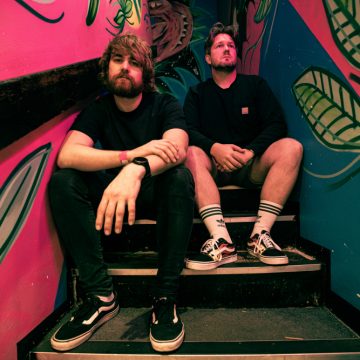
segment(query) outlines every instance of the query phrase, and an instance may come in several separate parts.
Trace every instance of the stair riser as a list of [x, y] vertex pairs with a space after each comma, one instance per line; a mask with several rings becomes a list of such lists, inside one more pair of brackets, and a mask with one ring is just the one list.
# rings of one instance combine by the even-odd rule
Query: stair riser
[[[122, 234], [103, 238], [103, 242], [104, 252], [117, 252], [121, 251], [125, 252], [138, 251], [156, 251], [156, 224], [150, 224], [148, 225], [137, 225], [132, 227], [125, 225]], [[296, 247], [299, 236], [298, 223], [294, 220], [292, 221], [279, 221], [275, 223], [272, 229], [272, 235], [278, 245], [282, 247], [292, 246]], [[233, 241], [236, 243], [239, 250], [244, 250], [246, 247], [247, 240], [251, 233], [254, 223], [252, 222], [244, 222], [240, 223], [227, 223], [228, 230]], [[200, 223], [194, 223], [192, 234], [189, 246], [189, 250], [194, 251], [198, 251], [205, 240], [209, 239], [209, 235], [204, 225]]]
[[[260, 307], [285, 307], [308, 306], [319, 306], [323, 301], [324, 297], [321, 271], [307, 271], [295, 273], [256, 274], [242, 275], [198, 276], [181, 276], [180, 291], [178, 305], [184, 307], [204, 307], [211, 308], [224, 307], [228, 308], [249, 307], [255, 308]], [[120, 297], [120, 303], [122, 307], [151, 307], [152, 290], [155, 285], [155, 276], [113, 276], [114, 285]]]

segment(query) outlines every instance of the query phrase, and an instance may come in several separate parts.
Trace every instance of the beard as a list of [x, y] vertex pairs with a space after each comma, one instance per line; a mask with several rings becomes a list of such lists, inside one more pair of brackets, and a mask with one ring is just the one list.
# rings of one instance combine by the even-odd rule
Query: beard
[[[139, 83], [140, 84], [135, 84], [132, 78], [128, 77], [125, 73], [111, 79], [108, 78], [106, 81], [106, 86], [109, 91], [114, 95], [121, 97], [130, 98], [134, 98], [139, 95], [143, 91], [144, 87], [143, 82]], [[128, 85], [127, 85], [123, 83], [118, 84], [116, 83], [118, 78], [122, 78], [127, 79]]]
[[211, 66], [213, 70], [220, 72], [228, 73], [232, 73], [235, 69], [236, 67], [236, 63], [231, 63], [233, 64], [226, 64], [228, 65], [220, 64], [214, 64]]

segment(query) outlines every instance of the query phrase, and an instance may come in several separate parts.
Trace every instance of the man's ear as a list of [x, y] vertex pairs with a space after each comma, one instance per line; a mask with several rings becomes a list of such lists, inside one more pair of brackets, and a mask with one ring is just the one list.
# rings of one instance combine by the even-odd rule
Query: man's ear
[[211, 66], [211, 58], [210, 54], [206, 54], [205, 56], [205, 60], [209, 66], [210, 64]]

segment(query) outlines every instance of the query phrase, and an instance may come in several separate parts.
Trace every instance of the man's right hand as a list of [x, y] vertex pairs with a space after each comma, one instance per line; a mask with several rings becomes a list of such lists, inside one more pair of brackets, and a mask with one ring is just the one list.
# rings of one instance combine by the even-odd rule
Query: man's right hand
[[140, 190], [141, 182], [145, 174], [145, 168], [133, 164], [129, 164], [123, 168], [120, 172], [108, 186], [105, 190], [97, 210], [97, 214], [95, 223], [96, 229], [100, 231], [103, 227], [105, 235], [110, 235], [115, 217], [115, 233], [119, 234], [122, 230], [124, 216], [126, 207], [128, 210], [128, 222], [130, 225], [134, 224], [135, 220], [136, 207], [135, 206], [137, 197]]
[[167, 139], [161, 139], [157, 140], [153, 140], [135, 149], [128, 151], [128, 157], [131, 162], [135, 157], [144, 157], [150, 155], [156, 155], [160, 157], [164, 162], [169, 163], [175, 163], [179, 158], [179, 149], [178, 145], [171, 141]]
[[210, 152], [215, 161], [217, 165], [219, 170], [230, 172], [242, 167], [243, 165], [241, 161], [242, 160], [240, 154], [245, 150], [240, 147], [236, 145], [232, 144], [225, 144], [215, 143], [211, 148]]
[[231, 172], [241, 168], [246, 165], [248, 161], [252, 158], [254, 154], [250, 151], [233, 144], [225, 144], [215, 143], [211, 148], [210, 152], [214, 159], [218, 170], [222, 172]]

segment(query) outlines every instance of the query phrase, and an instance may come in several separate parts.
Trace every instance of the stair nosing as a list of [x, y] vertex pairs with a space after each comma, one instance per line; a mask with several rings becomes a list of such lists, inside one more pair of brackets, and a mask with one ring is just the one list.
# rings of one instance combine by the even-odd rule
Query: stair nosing
[[[249, 216], [224, 216], [224, 219], [225, 223], [238, 223], [255, 222], [256, 220], [256, 215], [253, 215]], [[145, 219], [141, 219], [135, 220], [134, 226], [135, 225], [149, 225], [156, 224], [156, 220], [143, 218]], [[277, 222], [286, 221], [295, 221], [296, 219], [296, 215], [279, 215], [276, 220]], [[198, 218], [194, 218], [192, 223], [197, 224], [202, 223], [202, 220]], [[129, 224], [125, 223], [123, 223], [127, 225]]]
[[[222, 359], [225, 355], [227, 359], [243, 359], [263, 360], [265, 355], [267, 357], [281, 356], [282, 359], [287, 360], [304, 355], [304, 359], [309, 357], [324, 359], [324, 355], [328, 359], [347, 359], [351, 356], [360, 354], [360, 339], [347, 339], [315, 340], [307, 340], [291, 341], [287, 340], [249, 341], [223, 342], [184, 342], [180, 349], [173, 353], [168, 354], [167, 357], [171, 359], [179, 358], [194, 359], [205, 359], [209, 358]], [[78, 348], [68, 352], [60, 354], [52, 350], [47, 351], [39, 349], [32, 352], [38, 360], [43, 360], [58, 359], [61, 354], [61, 358], [76, 359], [82, 358], [107, 359], [112, 359], [116, 356], [121, 355], [121, 358], [129, 358], [133, 359], [146, 357], [147, 359], [162, 358], [164, 354], [155, 352], [151, 348], [149, 341], [134, 342], [114, 341], [98, 341], [90, 340]], [[104, 348], [98, 346], [101, 342]], [[309, 351], [306, 351], [306, 347], [310, 347]]]
[[[312, 264], [286, 265], [276, 266], [268, 266], [270, 265], [263, 266], [229, 267], [221, 267], [210, 270], [197, 270], [183, 269], [181, 275], [186, 276], [211, 275], [233, 275], [256, 274], [281, 273], [302, 272], [321, 271], [321, 263], [314, 263]], [[116, 276], [153, 276], [157, 275], [157, 268], [139, 268], [135, 269], [129, 268], [114, 268], [110, 263], [108, 266], [108, 274]]]

